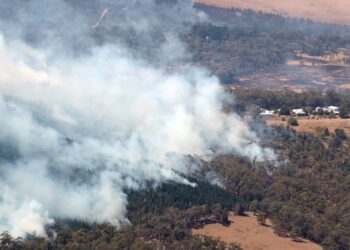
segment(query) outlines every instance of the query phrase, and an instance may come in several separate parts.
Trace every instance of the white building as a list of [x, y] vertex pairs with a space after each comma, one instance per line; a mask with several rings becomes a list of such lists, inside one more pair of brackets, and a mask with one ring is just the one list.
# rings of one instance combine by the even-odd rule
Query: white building
[[330, 106], [326, 109], [328, 109], [328, 112], [336, 114], [339, 114], [339, 107], [335, 106]]
[[305, 109], [293, 109], [292, 112], [294, 115], [299, 116], [305, 116], [308, 114], [303, 110]]
[[275, 112], [274, 110], [270, 110], [262, 109], [260, 113], [259, 112], [259, 116], [267, 117], [271, 117], [273, 116]]
[[326, 107], [322, 107], [324, 108], [318, 107], [314, 110], [317, 112], [321, 111], [335, 114], [339, 114], [339, 107], [335, 106], [330, 106]]

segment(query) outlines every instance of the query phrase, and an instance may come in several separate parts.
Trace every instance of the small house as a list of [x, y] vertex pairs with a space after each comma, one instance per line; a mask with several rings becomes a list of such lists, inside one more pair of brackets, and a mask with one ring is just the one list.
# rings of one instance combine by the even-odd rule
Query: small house
[[329, 113], [339, 114], [339, 107], [335, 106], [328, 106], [327, 109]]

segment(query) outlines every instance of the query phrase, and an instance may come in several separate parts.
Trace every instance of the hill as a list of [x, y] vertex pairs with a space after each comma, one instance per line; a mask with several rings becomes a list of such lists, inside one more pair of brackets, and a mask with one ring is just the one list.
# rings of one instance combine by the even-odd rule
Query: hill
[[246, 9], [252, 9], [252, 10], [285, 15], [298, 18], [310, 19], [317, 21], [328, 23], [333, 23], [350, 25], [350, 1], [344, 0], [335, 0], [331, 1], [327, 0], [296, 0], [292, 1], [282, 0], [248, 0], [195, 0], [195, 2], [218, 6], [228, 8], [232, 7]]

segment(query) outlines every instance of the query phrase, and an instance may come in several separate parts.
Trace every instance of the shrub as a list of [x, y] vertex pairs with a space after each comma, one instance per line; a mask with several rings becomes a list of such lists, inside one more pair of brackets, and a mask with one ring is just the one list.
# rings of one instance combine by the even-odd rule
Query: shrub
[[288, 125], [293, 126], [298, 126], [299, 125], [297, 119], [296, 118], [292, 118], [292, 117], [288, 119]]
[[330, 134], [328, 128], [324, 128], [321, 133], [321, 137], [323, 138], [329, 136]]
[[337, 128], [339, 129], [335, 129], [335, 134], [339, 139], [344, 140], [348, 137], [347, 136], [344, 130], [345, 129], [341, 129]]

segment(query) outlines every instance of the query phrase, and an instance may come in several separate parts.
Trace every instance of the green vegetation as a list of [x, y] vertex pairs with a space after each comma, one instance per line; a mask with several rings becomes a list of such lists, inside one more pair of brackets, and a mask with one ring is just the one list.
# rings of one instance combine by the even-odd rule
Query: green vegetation
[[287, 122], [289, 124], [287, 125], [294, 126], [298, 126], [299, 124], [298, 125], [298, 120], [296, 118], [290, 117]]

